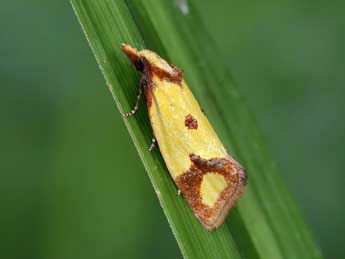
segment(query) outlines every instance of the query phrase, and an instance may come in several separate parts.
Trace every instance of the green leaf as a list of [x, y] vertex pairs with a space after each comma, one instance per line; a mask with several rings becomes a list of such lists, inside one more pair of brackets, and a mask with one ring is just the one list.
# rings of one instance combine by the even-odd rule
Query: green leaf
[[239, 95], [229, 74], [223, 65], [221, 56], [193, 6], [198, 1], [116, 0], [72, 0], [72, 4], [116, 103], [121, 113], [130, 110], [134, 103], [138, 81], [138, 76], [121, 50], [121, 43], [128, 43], [140, 49], [145, 47], [153, 50], [185, 71], [185, 79], [195, 95], [205, 109], [209, 118], [227, 148], [247, 169], [249, 177], [248, 189], [236, 208], [232, 210], [225, 224], [215, 231], [206, 231], [196, 219], [182, 197], [177, 195], [177, 190], [165, 166], [158, 149], [153, 152], [148, 151], [152, 134], [144, 102], [141, 102], [141, 108], [135, 116], [124, 120], [148, 174], [184, 257], [189, 258], [321, 258], [320, 252], [313, 241], [295, 205], [281, 180], [264, 144], [253, 117], [248, 110], [243, 100]]

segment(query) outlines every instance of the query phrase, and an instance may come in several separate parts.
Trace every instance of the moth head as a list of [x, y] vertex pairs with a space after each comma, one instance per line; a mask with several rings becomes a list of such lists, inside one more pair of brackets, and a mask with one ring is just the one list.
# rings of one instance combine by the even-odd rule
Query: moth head
[[146, 65], [148, 70], [159, 70], [163, 72], [164, 73], [169, 74], [173, 76], [178, 73], [180, 74], [181, 70], [170, 64], [165, 60], [155, 53], [149, 50], [144, 49], [144, 50], [139, 51], [135, 48], [134, 48], [127, 44], [122, 44], [122, 49], [123, 51], [128, 57], [136, 68], [138, 70], [142, 72], [144, 72], [145, 68]]

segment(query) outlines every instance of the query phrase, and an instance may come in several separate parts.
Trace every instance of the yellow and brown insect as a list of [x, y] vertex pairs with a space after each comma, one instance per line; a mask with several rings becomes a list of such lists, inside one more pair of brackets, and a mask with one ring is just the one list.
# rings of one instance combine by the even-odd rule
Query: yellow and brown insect
[[125, 117], [133, 115], [138, 108], [140, 97], [144, 91], [146, 98], [147, 107], [154, 136], [150, 149], [152, 149], [156, 138], [160, 150], [171, 176], [196, 216], [207, 229], [213, 229], [222, 224], [230, 209], [236, 202], [244, 191], [247, 181], [246, 173], [239, 163], [228, 153], [184, 80], [182, 70], [169, 63], [155, 53], [149, 50], [138, 51], [129, 45], [123, 44], [122, 49], [134, 65], [142, 74], [138, 89], [137, 101], [133, 110], [124, 114]]

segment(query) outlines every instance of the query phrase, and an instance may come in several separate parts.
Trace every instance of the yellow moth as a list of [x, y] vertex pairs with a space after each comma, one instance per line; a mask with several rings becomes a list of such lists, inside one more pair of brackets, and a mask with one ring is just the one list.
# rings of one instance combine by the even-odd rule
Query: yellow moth
[[214, 229], [222, 224], [230, 209], [236, 202], [244, 191], [247, 181], [246, 173], [239, 163], [228, 153], [184, 80], [182, 70], [169, 63], [155, 53], [149, 50], [138, 51], [129, 45], [123, 44], [122, 49], [134, 65], [142, 74], [138, 89], [137, 101], [133, 110], [124, 114], [125, 117], [133, 115], [137, 109], [142, 91], [145, 94], [149, 116], [154, 136], [150, 150], [157, 139], [159, 148], [172, 178], [196, 216], [206, 229]]

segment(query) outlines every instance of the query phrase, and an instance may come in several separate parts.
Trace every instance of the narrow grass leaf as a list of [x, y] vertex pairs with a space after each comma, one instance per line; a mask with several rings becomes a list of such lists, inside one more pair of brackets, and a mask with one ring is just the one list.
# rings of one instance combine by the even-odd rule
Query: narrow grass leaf
[[122, 41], [140, 48], [146, 47], [155, 51], [176, 65], [184, 69], [187, 82], [205, 109], [225, 145], [248, 170], [249, 178], [248, 190], [223, 226], [212, 232], [205, 231], [193, 215], [183, 198], [177, 195], [177, 191], [170, 177], [158, 150], [152, 153], [147, 150], [152, 134], [144, 104], [135, 117], [125, 120], [126, 125], [147, 171], [171, 227], [183, 254], [187, 258], [320, 258], [321, 256], [285, 186], [278, 175], [277, 170], [266, 149], [253, 117], [248, 110], [226, 69], [214, 43], [205, 30], [204, 26], [193, 5], [197, 5], [198, 1], [112, 0], [72, 0], [72, 4], [120, 112], [129, 111], [134, 102], [138, 76], [122, 53], [120, 47]]

